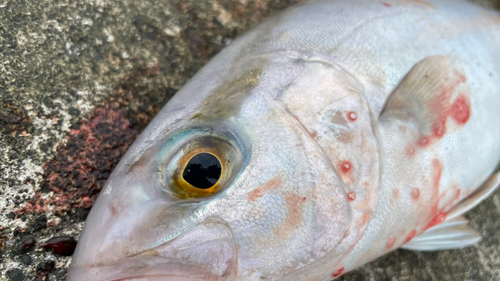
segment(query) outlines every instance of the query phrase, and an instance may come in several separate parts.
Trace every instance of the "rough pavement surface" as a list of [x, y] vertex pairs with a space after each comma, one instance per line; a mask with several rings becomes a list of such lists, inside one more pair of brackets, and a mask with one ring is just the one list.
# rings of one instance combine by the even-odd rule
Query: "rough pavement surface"
[[[64, 280], [71, 258], [53, 253], [45, 246], [50, 238], [63, 236], [77, 238], [90, 208], [110, 173], [126, 150], [145, 126], [176, 91], [212, 57], [234, 39], [267, 17], [300, 0], [151, 0], [147, 1], [125, 0], [118, 1], [90, 0], [0, 0], [0, 280]], [[467, 215], [473, 228], [481, 233], [483, 241], [476, 246], [460, 250], [425, 253], [398, 250], [344, 276], [342, 280], [500, 280], [500, 221], [500, 190]], [[477, 1], [492, 9], [500, 8], [500, 0]], [[55, 251], [60, 254], [71, 254], [70, 243]]]

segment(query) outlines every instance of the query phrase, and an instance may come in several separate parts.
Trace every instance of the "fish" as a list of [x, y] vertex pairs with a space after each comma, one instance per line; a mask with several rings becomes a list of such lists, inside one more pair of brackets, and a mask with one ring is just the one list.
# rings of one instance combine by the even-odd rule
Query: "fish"
[[272, 17], [233, 42], [210, 61], [169, 101], [130, 148], [111, 175], [88, 216], [68, 273], [68, 281], [139, 280], [332, 280], [398, 248], [421, 251], [434, 251], [475, 245], [481, 238], [462, 215], [491, 194], [500, 184], [500, 176], [496, 169], [500, 158], [500, 128], [495, 120], [500, 120], [500, 17], [498, 13], [462, 1], [360, 0], [346, 1], [321, 0], [302, 3]]

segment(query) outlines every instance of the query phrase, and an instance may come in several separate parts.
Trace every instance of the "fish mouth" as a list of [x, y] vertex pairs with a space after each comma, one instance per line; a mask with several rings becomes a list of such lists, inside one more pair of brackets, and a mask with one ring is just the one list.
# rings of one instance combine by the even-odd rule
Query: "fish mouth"
[[238, 257], [236, 245], [231, 232], [225, 223], [217, 219], [207, 219], [173, 240], [156, 247], [131, 256], [124, 257], [113, 263], [81, 264], [76, 259], [71, 265], [68, 275], [67, 281], [132, 281], [187, 280], [235, 280], [237, 273]]
[[225, 274], [219, 275], [208, 267], [201, 264], [166, 258], [148, 257], [133, 258], [122, 261], [116, 265], [87, 267], [79, 267], [73, 268], [67, 279], [72, 281], [76, 280], [81, 281], [87, 280], [102, 281], [146, 280], [150, 281], [157, 280], [231, 280], [224, 277]]

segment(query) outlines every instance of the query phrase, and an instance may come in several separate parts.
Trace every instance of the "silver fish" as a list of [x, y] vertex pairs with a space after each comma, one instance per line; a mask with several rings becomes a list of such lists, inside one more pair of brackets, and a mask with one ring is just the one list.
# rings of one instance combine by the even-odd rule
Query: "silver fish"
[[452, 249], [474, 244], [481, 239], [461, 215], [476, 205], [498, 187], [500, 176], [494, 171], [500, 159], [500, 126], [493, 120], [500, 120], [500, 16], [466, 2], [391, 0], [385, 2], [364, 0], [346, 1], [322, 0], [296, 6], [266, 21], [224, 49], [179, 91], [148, 126], [114, 171], [89, 215], [68, 274], [69, 281], [139, 280], [331, 280], [399, 247], [417, 250]]

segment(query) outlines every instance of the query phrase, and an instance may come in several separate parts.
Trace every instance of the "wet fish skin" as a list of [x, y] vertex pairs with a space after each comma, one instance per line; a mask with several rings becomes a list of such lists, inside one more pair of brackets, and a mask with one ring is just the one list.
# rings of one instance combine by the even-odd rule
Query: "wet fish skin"
[[[111, 176], [89, 216], [70, 269], [68, 280], [259, 280], [330, 280], [422, 236], [426, 230], [446, 221], [449, 213], [458, 213], [479, 200], [469, 203], [468, 199], [493, 172], [500, 158], [500, 128], [491, 121], [500, 119], [497, 81], [500, 74], [500, 19], [498, 15], [465, 2], [449, 1], [356, 1], [315, 1], [289, 9], [265, 22], [223, 50], [179, 91], [151, 123], [130, 149]], [[224, 148], [230, 172], [221, 191], [205, 198], [180, 198], [168, 183], [179, 159], [193, 147], [203, 149], [207, 138]], [[474, 238], [474, 234], [459, 220], [455, 229]], [[456, 204], [466, 202], [466, 208]]]

